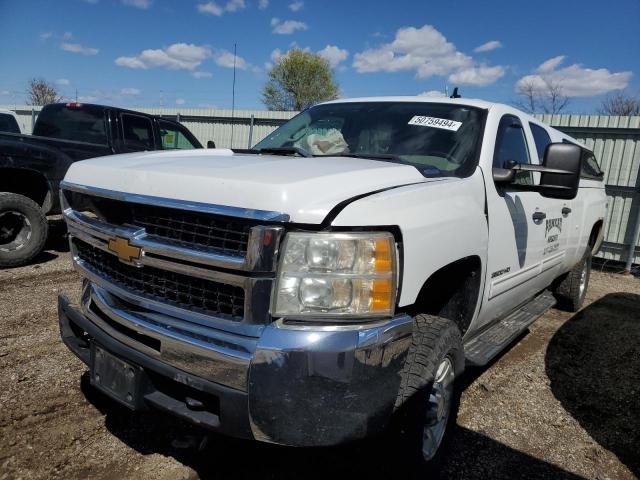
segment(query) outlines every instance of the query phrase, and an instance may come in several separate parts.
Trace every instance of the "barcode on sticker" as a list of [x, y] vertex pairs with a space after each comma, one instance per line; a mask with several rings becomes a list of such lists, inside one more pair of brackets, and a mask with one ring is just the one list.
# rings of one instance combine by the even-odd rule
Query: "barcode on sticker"
[[422, 116], [415, 116], [407, 123], [410, 125], [414, 125], [431, 127], [444, 129], [453, 131], [457, 131], [463, 123], [461, 122], [439, 118], [434, 117]]

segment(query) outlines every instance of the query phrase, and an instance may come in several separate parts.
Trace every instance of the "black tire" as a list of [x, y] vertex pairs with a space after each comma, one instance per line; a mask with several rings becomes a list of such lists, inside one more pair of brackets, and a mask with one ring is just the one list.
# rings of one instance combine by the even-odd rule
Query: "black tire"
[[[400, 432], [400, 440], [399, 445], [403, 454], [408, 454], [417, 474], [433, 473], [438, 471], [445, 456], [456, 419], [459, 404], [460, 390], [455, 379], [459, 378], [464, 370], [465, 360], [460, 330], [452, 321], [436, 316], [421, 314], [414, 318], [412, 341], [401, 376], [401, 383], [396, 402]], [[444, 425], [444, 433], [433, 455], [426, 459], [423, 453], [423, 438], [426, 426], [438, 420], [433, 418], [433, 393], [436, 386], [434, 382], [440, 366], [447, 358], [453, 368], [452, 392], [446, 419], [437, 421]]]
[[42, 251], [47, 238], [48, 232], [47, 219], [39, 205], [28, 197], [14, 193], [0, 192], [0, 267], [14, 267], [26, 264]]
[[[588, 288], [590, 276], [592, 257], [591, 250], [588, 248], [580, 261], [574, 267], [570, 272], [559, 279], [554, 287], [554, 294], [558, 302], [557, 308], [571, 312], [577, 312], [582, 306], [584, 302]], [[584, 288], [580, 288], [583, 284], [583, 271], [584, 273]]]

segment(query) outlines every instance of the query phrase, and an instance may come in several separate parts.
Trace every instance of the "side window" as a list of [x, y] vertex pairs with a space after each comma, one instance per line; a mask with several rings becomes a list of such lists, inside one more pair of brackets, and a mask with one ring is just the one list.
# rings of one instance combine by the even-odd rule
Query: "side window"
[[[510, 115], [505, 115], [501, 120], [499, 125], [494, 156], [493, 166], [499, 168], [504, 168], [507, 162], [514, 162], [520, 164], [530, 164], [529, 153], [524, 130], [520, 121], [517, 117]], [[532, 172], [517, 172], [515, 183], [526, 185], [533, 185], [533, 177]]]
[[529, 123], [534, 140], [535, 145], [538, 156], [541, 163], [546, 149], [546, 147], [552, 142], [550, 137], [546, 130], [542, 127], [533, 123]]
[[582, 163], [582, 177], [592, 179], [602, 180], [603, 176], [603, 173], [599, 166], [597, 161], [592, 153], [586, 150], [583, 150]]
[[0, 114], [0, 131], [4, 132], [15, 133], [20, 133], [19, 127], [15, 119], [12, 115], [6, 114]]
[[182, 131], [181, 127], [170, 122], [159, 120], [158, 123], [160, 129], [160, 133], [162, 141], [162, 149], [194, 149], [196, 147]]
[[122, 119], [123, 135], [125, 145], [129, 148], [137, 150], [154, 150], [153, 130], [151, 121], [147, 118], [142, 116], [127, 114], [122, 114], [121, 119]]

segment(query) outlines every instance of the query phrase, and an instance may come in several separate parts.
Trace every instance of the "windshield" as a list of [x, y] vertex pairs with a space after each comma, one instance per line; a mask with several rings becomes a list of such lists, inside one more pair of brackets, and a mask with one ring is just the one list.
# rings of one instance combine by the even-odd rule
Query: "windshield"
[[254, 149], [291, 149], [317, 156], [353, 156], [405, 163], [416, 166], [425, 176], [464, 176], [475, 162], [484, 116], [482, 110], [467, 106], [421, 102], [356, 102], [319, 105], [304, 111], [276, 130], [255, 146]]

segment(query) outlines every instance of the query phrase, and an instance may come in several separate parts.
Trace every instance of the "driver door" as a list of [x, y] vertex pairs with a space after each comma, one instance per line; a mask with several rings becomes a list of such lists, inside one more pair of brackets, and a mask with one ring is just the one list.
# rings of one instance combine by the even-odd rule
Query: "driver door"
[[[485, 172], [489, 231], [489, 241], [487, 263], [487, 279], [482, 308], [478, 319], [479, 325], [486, 324], [508, 313], [533, 296], [541, 289], [539, 275], [544, 246], [545, 228], [544, 208], [547, 201], [540, 193], [531, 191], [521, 191], [516, 188], [495, 185], [492, 180], [492, 172]], [[520, 118], [514, 115], [504, 115], [500, 122], [497, 134], [493, 162], [493, 167], [503, 168], [508, 161], [523, 164], [540, 164], [537, 155], [532, 155], [527, 133]], [[518, 172], [514, 184], [532, 185], [537, 179], [533, 172]]]

